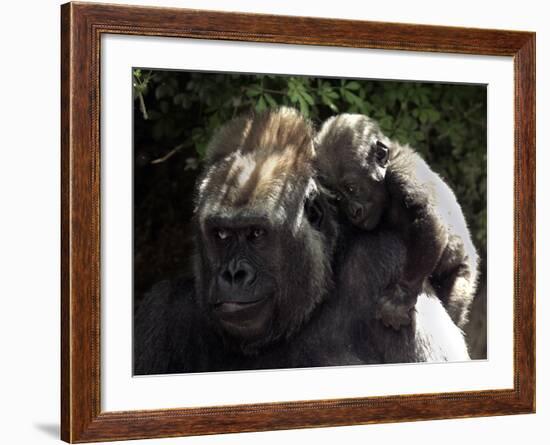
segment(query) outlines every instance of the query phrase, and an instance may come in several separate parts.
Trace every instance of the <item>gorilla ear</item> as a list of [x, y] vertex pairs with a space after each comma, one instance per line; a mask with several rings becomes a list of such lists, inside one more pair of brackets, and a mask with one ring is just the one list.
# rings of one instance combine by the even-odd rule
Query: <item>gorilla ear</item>
[[376, 159], [380, 165], [385, 166], [387, 163], [389, 159], [389, 148], [384, 144], [380, 141], [377, 141], [375, 145], [375, 153]]
[[306, 217], [310, 223], [316, 230], [320, 230], [324, 219], [324, 210], [318, 196], [307, 198], [304, 206], [304, 210]]

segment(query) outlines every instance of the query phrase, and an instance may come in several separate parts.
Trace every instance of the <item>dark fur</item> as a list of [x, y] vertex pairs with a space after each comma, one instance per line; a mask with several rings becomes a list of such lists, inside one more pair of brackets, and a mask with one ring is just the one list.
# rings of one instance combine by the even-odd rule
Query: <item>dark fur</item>
[[[135, 373], [140, 374], [321, 366], [456, 359], [467, 357], [462, 334], [442, 312], [442, 321], [447, 327], [442, 336], [414, 323], [396, 333], [383, 327], [374, 317], [373, 308], [381, 291], [400, 273], [404, 259], [404, 248], [400, 240], [390, 231], [357, 232], [352, 228], [339, 231], [335, 208], [314, 179], [313, 162], [313, 137], [310, 125], [295, 111], [283, 109], [234, 120], [222, 128], [209, 147], [206, 170], [198, 185], [195, 216], [197, 257], [195, 278], [160, 283], [146, 296], [135, 312]], [[261, 311], [261, 329], [236, 330], [219, 320], [219, 301], [244, 300], [257, 293], [266, 297], [268, 311]], [[230, 291], [218, 281], [234, 258], [250, 262], [256, 274], [253, 281], [242, 279], [231, 283]], [[257, 215], [268, 217], [265, 244], [254, 245], [238, 231]], [[212, 235], [219, 234], [219, 227], [235, 228], [233, 243], [220, 249]], [[429, 298], [428, 307], [441, 307], [437, 299]], [[368, 249], [374, 261], [363, 254]], [[253, 156], [243, 161], [242, 154]], [[265, 313], [270, 315], [264, 323]]]
[[428, 277], [456, 324], [461, 328], [466, 324], [470, 305], [475, 293], [478, 257], [474, 247], [460, 206], [453, 192], [437, 174], [433, 172], [422, 158], [408, 146], [398, 144], [384, 136], [377, 125], [366, 116], [343, 114], [330, 119], [324, 124], [317, 137], [319, 174], [323, 182], [339, 196], [343, 212], [351, 223], [360, 229], [368, 231], [380, 226], [395, 231], [406, 245], [406, 260], [402, 275], [385, 292], [378, 307], [379, 315], [385, 323], [397, 329], [410, 321], [409, 311], [415, 306], [417, 295], [421, 292]]

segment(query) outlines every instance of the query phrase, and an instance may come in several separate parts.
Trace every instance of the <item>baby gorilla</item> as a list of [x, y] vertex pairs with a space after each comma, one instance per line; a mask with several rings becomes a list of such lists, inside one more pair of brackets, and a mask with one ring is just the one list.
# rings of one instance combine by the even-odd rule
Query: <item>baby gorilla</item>
[[395, 143], [382, 134], [377, 124], [364, 115], [343, 114], [328, 119], [323, 125], [316, 139], [318, 150], [317, 166], [321, 183], [334, 192], [342, 210], [351, 224], [360, 230], [373, 230], [380, 226], [396, 231], [405, 244], [407, 253], [404, 270], [399, 281], [391, 285], [380, 299], [376, 316], [387, 325], [396, 329], [411, 322], [411, 313], [427, 278], [458, 327], [466, 325], [470, 305], [475, 293], [478, 257], [470, 236], [464, 216], [453, 192], [449, 187], [412, 148]]

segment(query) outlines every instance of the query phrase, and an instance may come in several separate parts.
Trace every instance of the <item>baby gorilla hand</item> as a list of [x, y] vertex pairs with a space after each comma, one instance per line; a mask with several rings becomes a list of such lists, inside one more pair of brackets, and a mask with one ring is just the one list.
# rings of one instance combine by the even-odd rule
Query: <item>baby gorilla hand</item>
[[385, 294], [379, 300], [375, 315], [376, 319], [380, 319], [386, 327], [391, 327], [395, 330], [399, 330], [401, 326], [409, 325], [411, 322], [411, 314], [416, 304], [418, 293], [417, 291], [399, 283], [394, 286], [389, 288]]

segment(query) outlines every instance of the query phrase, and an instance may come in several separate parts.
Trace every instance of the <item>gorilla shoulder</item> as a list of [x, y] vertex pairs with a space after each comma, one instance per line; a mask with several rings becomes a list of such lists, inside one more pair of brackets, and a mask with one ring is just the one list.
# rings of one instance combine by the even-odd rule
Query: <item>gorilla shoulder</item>
[[[197, 309], [193, 280], [175, 279], [171, 281], [163, 281], [155, 285], [134, 308], [134, 373], [138, 375], [193, 371], [199, 370], [194, 355], [199, 345], [193, 344], [195, 339], [199, 337], [197, 330], [204, 329], [200, 313]], [[184, 340], [181, 344], [178, 339]]]

